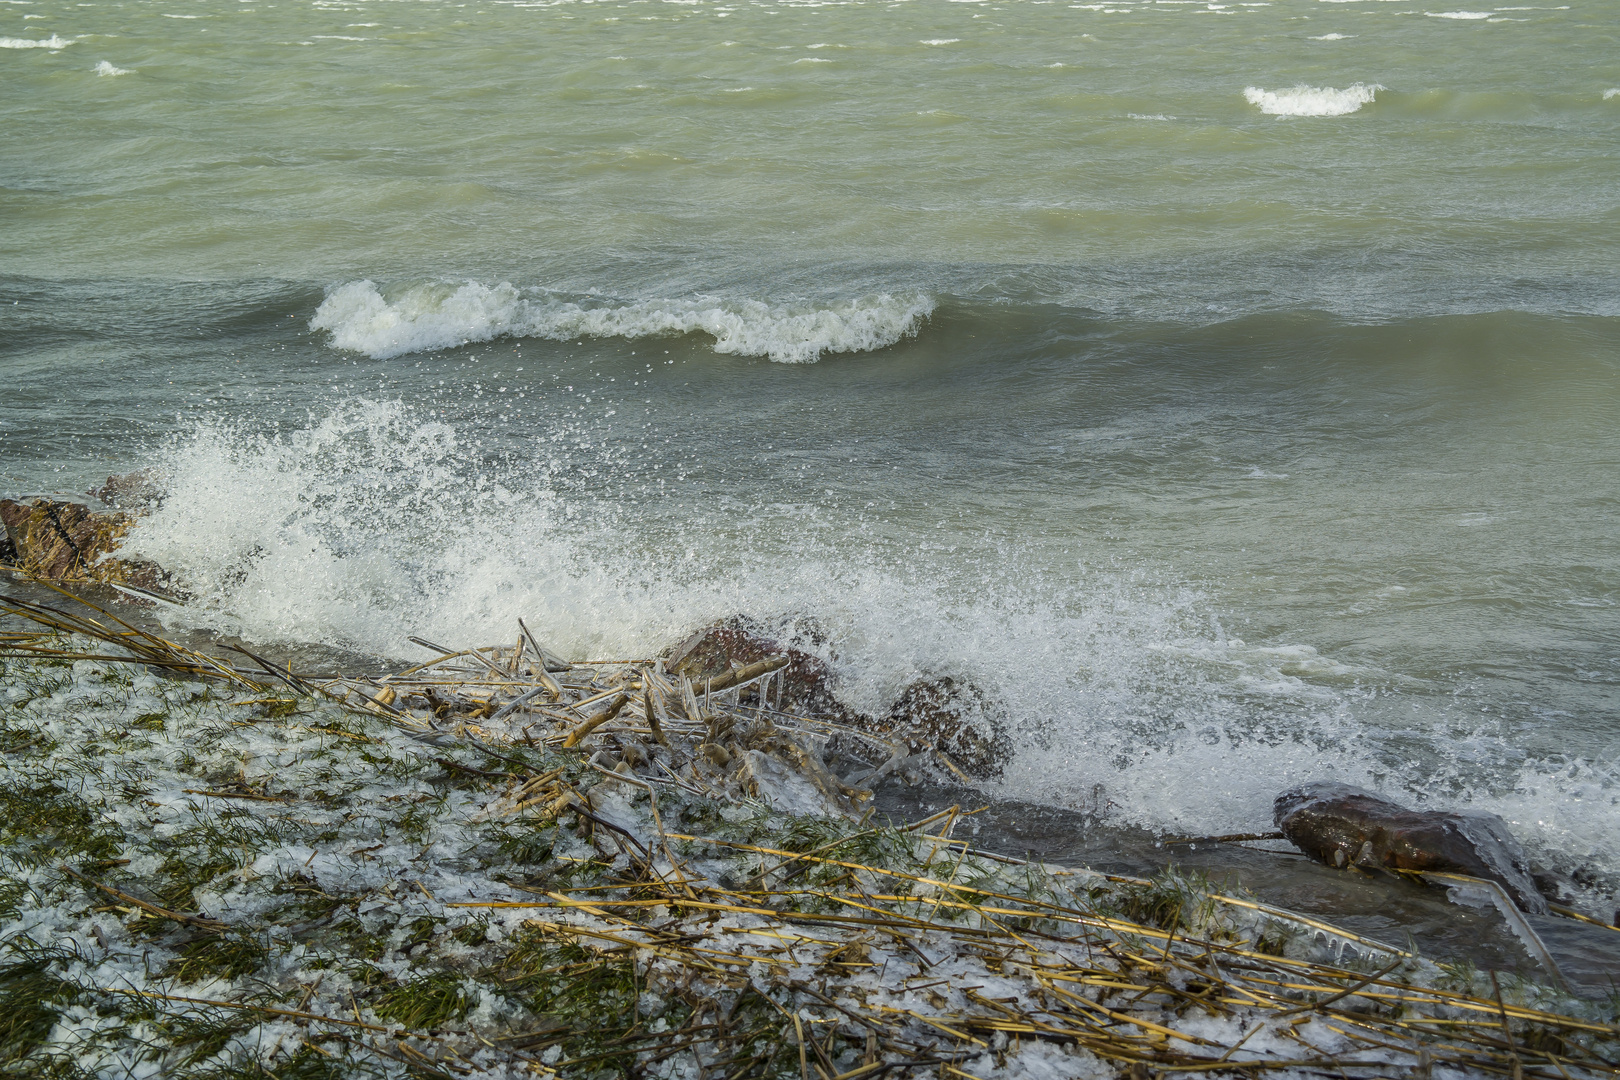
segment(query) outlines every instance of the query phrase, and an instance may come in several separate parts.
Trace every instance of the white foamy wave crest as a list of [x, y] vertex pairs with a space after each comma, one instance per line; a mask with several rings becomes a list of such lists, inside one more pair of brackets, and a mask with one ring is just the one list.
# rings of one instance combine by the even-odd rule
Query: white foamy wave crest
[[0, 37], [0, 48], [9, 49], [24, 49], [43, 48], [53, 50], [58, 50], [73, 44], [73, 39], [65, 39], [53, 33], [48, 39], [27, 39], [7, 37]]
[[1317, 117], [1346, 115], [1375, 100], [1375, 91], [1385, 88], [1377, 84], [1364, 84], [1358, 82], [1344, 89], [1299, 85], [1287, 90], [1270, 91], [1254, 86], [1247, 87], [1244, 92], [1245, 99], [1267, 115]]
[[1611, 88], [1604, 91], [1602, 97], [1604, 101], [1620, 98], [1620, 88]]
[[814, 363], [824, 353], [866, 352], [886, 347], [915, 334], [934, 308], [934, 299], [921, 293], [899, 296], [882, 293], [831, 303], [775, 303], [702, 297], [684, 300], [658, 299], [619, 303], [575, 303], [538, 290], [521, 290], [507, 282], [491, 287], [479, 283], [418, 285], [385, 293], [369, 280], [348, 283], [331, 291], [317, 310], [310, 328], [330, 331], [333, 346], [383, 358], [511, 336], [564, 340], [582, 337], [641, 337], [702, 332], [714, 337], [716, 353], [766, 357], [781, 363]]
[[1485, 20], [1491, 18], [1492, 12], [1456, 11], [1449, 12], [1424, 12], [1427, 16], [1431, 17], [1458, 20]]
[[98, 76], [115, 76], [126, 75], [132, 73], [133, 69], [125, 69], [117, 67], [108, 61], [104, 60], [99, 62], [94, 70]]

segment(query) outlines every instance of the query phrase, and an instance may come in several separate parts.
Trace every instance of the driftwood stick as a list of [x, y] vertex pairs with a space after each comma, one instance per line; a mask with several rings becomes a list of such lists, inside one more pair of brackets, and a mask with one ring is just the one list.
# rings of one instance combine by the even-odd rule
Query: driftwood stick
[[229, 929], [228, 924], [204, 917], [176, 912], [145, 901], [107, 885], [95, 881], [63, 864], [58, 869], [84, 883], [151, 914], [190, 926], [216, 933], [221, 933]]
[[1166, 838], [1160, 842], [1166, 846], [1172, 846], [1202, 843], [1228, 843], [1249, 841], [1287, 839], [1283, 832], [1267, 832], [1265, 833], [1244, 833], [1208, 836]]
[[587, 736], [601, 726], [616, 717], [630, 701], [628, 694], [620, 693], [605, 710], [576, 728], [566, 737], [561, 745], [565, 748], [574, 747]]

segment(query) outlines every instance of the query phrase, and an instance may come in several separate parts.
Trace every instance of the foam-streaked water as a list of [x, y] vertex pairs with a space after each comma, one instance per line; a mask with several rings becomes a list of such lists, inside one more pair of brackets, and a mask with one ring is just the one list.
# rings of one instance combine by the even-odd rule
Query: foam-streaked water
[[875, 709], [918, 672], [969, 677], [1003, 705], [1020, 745], [1004, 793], [1172, 832], [1264, 829], [1274, 793], [1300, 779], [1331, 778], [1505, 814], [1539, 857], [1609, 897], [1620, 888], [1620, 237], [1614, 1], [1434, 12], [1373, 3], [523, 3], [12, 0], [1, 13], [0, 358], [0, 488], [69, 491], [143, 464], [166, 471], [173, 495], [132, 542], [181, 574], [199, 599], [181, 619], [273, 643], [322, 641], [378, 655], [414, 656], [406, 639], [503, 640], [519, 614], [568, 653], [643, 655], [708, 619], [744, 610], [824, 630], [849, 699]]

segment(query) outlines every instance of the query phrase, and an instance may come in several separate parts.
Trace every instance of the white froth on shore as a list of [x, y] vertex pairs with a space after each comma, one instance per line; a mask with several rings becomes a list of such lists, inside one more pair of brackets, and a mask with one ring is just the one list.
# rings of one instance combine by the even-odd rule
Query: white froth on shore
[[1254, 86], [1247, 87], [1243, 92], [1247, 101], [1260, 108], [1262, 113], [1275, 116], [1326, 117], [1350, 114], [1375, 100], [1375, 92], [1383, 87], [1377, 84], [1366, 84], [1358, 82], [1344, 89], [1298, 85], [1289, 89], [1273, 91]]
[[812, 363], [826, 353], [858, 353], [884, 348], [915, 334], [934, 308], [934, 299], [921, 293], [899, 296], [881, 292], [834, 303], [773, 303], [705, 297], [614, 302], [579, 303], [504, 283], [492, 287], [478, 283], [417, 285], [386, 293], [368, 279], [333, 288], [318, 309], [309, 326], [332, 333], [332, 347], [360, 352], [379, 359], [507, 337], [535, 337], [559, 340], [583, 337], [633, 339], [657, 335], [710, 334], [716, 353], [766, 357], [782, 363]]

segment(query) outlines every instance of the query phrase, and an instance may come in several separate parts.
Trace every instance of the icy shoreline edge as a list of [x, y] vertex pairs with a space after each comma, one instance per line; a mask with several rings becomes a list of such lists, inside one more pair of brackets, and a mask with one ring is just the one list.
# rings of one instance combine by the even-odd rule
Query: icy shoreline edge
[[[875, 828], [825, 802], [845, 795], [775, 776], [788, 792], [825, 804], [797, 814], [725, 787], [707, 770], [667, 782], [588, 741], [628, 711], [628, 681], [568, 671], [570, 698], [597, 702], [543, 731], [495, 732], [493, 718], [415, 731], [378, 698], [297, 692], [297, 676], [162, 677], [147, 665], [80, 658], [108, 642], [43, 633], [14, 615], [0, 625], [12, 655], [0, 663], [3, 826], [0, 853], [0, 986], [14, 1018], [0, 1041], [8, 1070], [19, 1075], [432, 1076], [1108, 1076], [1157, 1071], [1412, 1074], [1612, 1075], [1620, 1039], [1612, 1005], [1578, 1001], [1545, 986], [1432, 963], [1172, 874], [1150, 883], [991, 857], [950, 841], [955, 811], [910, 828]], [[711, 745], [716, 714], [759, 722], [717, 693], [696, 718], [649, 700], [667, 744], [643, 743], [654, 757]], [[809, 731], [770, 724], [751, 732], [756, 778], [814, 744]], [[570, 745], [559, 745], [617, 703], [616, 714]]]

